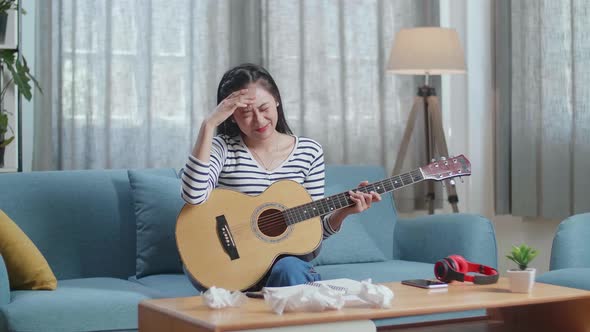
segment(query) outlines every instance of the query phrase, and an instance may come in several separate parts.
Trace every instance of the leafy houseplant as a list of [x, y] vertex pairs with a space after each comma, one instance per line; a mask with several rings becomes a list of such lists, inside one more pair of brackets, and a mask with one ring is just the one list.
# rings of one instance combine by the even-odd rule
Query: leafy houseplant
[[522, 243], [520, 246], [513, 246], [511, 250], [510, 255], [506, 255], [506, 257], [516, 263], [519, 269], [511, 269], [507, 271], [508, 276], [510, 283], [511, 292], [526, 293], [531, 291], [534, 284], [536, 269], [527, 267], [538, 254], [537, 250]]
[[537, 250], [530, 247], [523, 243], [520, 247], [514, 246], [511, 251], [511, 254], [506, 256], [507, 258], [511, 260], [517, 264], [520, 270], [525, 270], [528, 268], [528, 264], [537, 256], [538, 252]]
[[[11, 84], [15, 84], [18, 88], [18, 94], [30, 101], [32, 97], [32, 90], [31, 81], [41, 92], [41, 89], [37, 81], [31, 73], [25, 58], [19, 55], [18, 50], [14, 49], [0, 49], [0, 75], [2, 75], [0, 95], [0, 168], [4, 166], [4, 153], [7, 146], [15, 140], [14, 129], [10, 127], [8, 120], [9, 113], [5, 106], [5, 98]], [[15, 0], [0, 0], [0, 17], [7, 15], [10, 10], [19, 10]], [[7, 82], [2, 82], [6, 77], [8, 77]], [[25, 13], [22, 9], [20, 13]]]

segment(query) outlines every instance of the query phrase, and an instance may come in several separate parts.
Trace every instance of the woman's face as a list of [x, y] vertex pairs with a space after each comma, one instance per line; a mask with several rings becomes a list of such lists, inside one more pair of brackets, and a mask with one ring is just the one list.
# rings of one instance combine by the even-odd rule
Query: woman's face
[[240, 129], [248, 138], [262, 140], [266, 139], [274, 134], [278, 119], [277, 102], [271, 93], [257, 83], [252, 83], [247, 86], [249, 90], [249, 94], [255, 95], [256, 99], [252, 106], [245, 108], [239, 108], [234, 112], [233, 116], [236, 123]]

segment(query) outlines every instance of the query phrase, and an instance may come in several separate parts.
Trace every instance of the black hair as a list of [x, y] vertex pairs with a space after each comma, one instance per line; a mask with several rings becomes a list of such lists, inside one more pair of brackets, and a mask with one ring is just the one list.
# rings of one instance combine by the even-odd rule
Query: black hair
[[[292, 134], [292, 132], [286, 121], [283, 109], [283, 105], [278, 87], [269, 72], [261, 66], [249, 63], [245, 63], [237, 66], [225, 72], [219, 84], [217, 92], [217, 104], [219, 104], [233, 92], [244, 88], [251, 83], [258, 83], [270, 93], [278, 103], [277, 111], [278, 115], [276, 130], [281, 133]], [[217, 127], [217, 133], [223, 135], [227, 135], [231, 137], [236, 136], [240, 134], [240, 130], [237, 124], [231, 121], [231, 116]]]

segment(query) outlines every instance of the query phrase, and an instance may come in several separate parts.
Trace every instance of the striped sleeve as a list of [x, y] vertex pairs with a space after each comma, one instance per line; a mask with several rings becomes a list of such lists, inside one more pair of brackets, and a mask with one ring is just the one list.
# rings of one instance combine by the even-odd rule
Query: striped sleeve
[[[314, 201], [324, 197], [325, 173], [325, 167], [323, 150], [321, 145], [317, 144], [317, 154], [311, 164], [309, 173], [305, 179], [303, 185], [311, 196]], [[330, 226], [329, 220], [332, 214], [322, 215], [323, 237], [324, 240], [337, 232]]]
[[213, 138], [210, 158], [209, 162], [205, 163], [190, 155], [181, 175], [181, 197], [189, 204], [197, 205], [205, 202], [209, 196], [212, 190], [216, 187], [220, 173], [227, 155], [227, 144], [219, 135]]
[[330, 224], [329, 222], [330, 218], [332, 215], [332, 213], [330, 213], [323, 216], [322, 215], [323, 234], [323, 238], [324, 240], [333, 235], [339, 232], [339, 230], [334, 230]]
[[312, 197], [313, 201], [324, 197], [325, 173], [325, 168], [323, 151], [320, 145], [316, 143], [318, 150], [310, 164], [309, 171], [305, 179], [304, 180], [303, 185], [307, 191]]

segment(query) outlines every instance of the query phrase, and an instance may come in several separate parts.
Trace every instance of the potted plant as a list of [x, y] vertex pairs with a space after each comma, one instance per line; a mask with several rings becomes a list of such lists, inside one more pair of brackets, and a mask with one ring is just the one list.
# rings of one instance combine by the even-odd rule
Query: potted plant
[[510, 284], [510, 288], [512, 292], [523, 293], [529, 293], [532, 289], [535, 279], [536, 269], [527, 267], [531, 261], [537, 256], [538, 252], [537, 250], [522, 243], [520, 246], [513, 246], [511, 252], [506, 257], [514, 262], [518, 265], [518, 269], [509, 269], [507, 272]]
[[16, 10], [18, 7], [16, 0], [0, 0], [0, 44], [1, 44], [5, 43], [7, 27], [8, 17], [8, 10]]
[[[19, 58], [19, 52], [15, 49], [0, 49], [0, 75], [2, 75], [0, 90], [0, 168], [4, 167], [4, 156], [6, 147], [13, 142], [15, 138], [13, 129], [9, 124], [9, 115], [14, 115], [7, 110], [5, 103], [5, 97], [12, 83], [18, 87], [18, 94], [22, 96], [27, 100], [30, 101], [32, 97], [32, 91], [31, 80], [41, 93], [41, 89], [37, 81], [31, 73], [26, 60], [22, 55]], [[15, 0], [0, 0], [0, 17], [7, 14], [9, 10], [19, 10]], [[24, 13], [23, 9], [20, 13]]]

